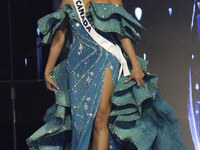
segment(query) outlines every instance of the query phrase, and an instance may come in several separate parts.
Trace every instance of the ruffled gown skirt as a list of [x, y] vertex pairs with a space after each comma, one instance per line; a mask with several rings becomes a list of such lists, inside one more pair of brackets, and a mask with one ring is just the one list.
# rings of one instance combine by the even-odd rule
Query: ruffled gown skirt
[[[144, 90], [143, 86], [137, 87], [137, 82], [133, 79], [127, 83], [123, 83], [128, 77], [121, 76], [118, 82], [117, 78], [120, 66], [119, 62], [115, 56], [108, 52], [96, 43], [87, 33], [78, 21], [70, 18], [70, 22], [73, 39], [68, 57], [60, 63], [53, 69], [52, 76], [53, 80], [60, 88], [60, 90], [54, 89], [55, 95], [55, 102], [46, 112], [44, 118], [45, 124], [40, 128], [26, 140], [30, 150], [87, 150], [89, 145], [94, 121], [99, 105], [101, 96], [104, 79], [104, 75], [107, 68], [111, 69], [114, 90], [111, 99], [112, 107], [108, 122], [109, 138], [109, 150], [188, 150], [181, 141], [181, 134], [178, 128], [178, 119], [172, 115], [173, 109], [166, 101], [161, 98], [160, 88], [156, 86], [158, 80], [158, 76], [154, 74], [150, 74], [147, 70], [148, 61], [145, 60], [137, 56], [137, 58], [145, 75], [143, 79], [146, 87]], [[111, 34], [99, 31], [100, 34], [114, 43]], [[131, 71], [131, 64], [126, 54], [124, 55], [128, 63], [129, 70]]]

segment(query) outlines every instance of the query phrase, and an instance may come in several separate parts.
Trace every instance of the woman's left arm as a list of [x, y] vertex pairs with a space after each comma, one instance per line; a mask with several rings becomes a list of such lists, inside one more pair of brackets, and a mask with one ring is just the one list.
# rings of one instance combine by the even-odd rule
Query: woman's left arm
[[[126, 81], [127, 82], [128, 82], [133, 78], [135, 78], [136, 81], [138, 86], [140, 86], [142, 84], [145, 89], [145, 87], [144, 82], [142, 78], [144, 77], [144, 74], [141, 68], [139, 61], [138, 61], [136, 56], [134, 47], [133, 46], [132, 42], [129, 38], [125, 37], [120, 36], [122, 35], [117, 34], [117, 36], [119, 40], [120, 41], [123, 48], [127, 54], [131, 62], [132, 66], [132, 70], [130, 74], [130, 75]], [[110, 4], [119, 5], [123, 7], [123, 5], [122, 0], [109, 0]]]
[[129, 38], [123, 37], [121, 35], [117, 34], [118, 38], [121, 43], [123, 48], [127, 54], [131, 62], [133, 68], [139, 66], [140, 64], [138, 60], [137, 59], [136, 55], [135, 50], [131, 41]]
[[122, 35], [117, 34], [117, 36], [119, 40], [121, 43], [123, 49], [124, 49], [128, 56], [131, 62], [132, 66], [132, 70], [130, 74], [130, 75], [126, 81], [127, 82], [129, 82], [132, 78], [136, 78], [135, 79], [139, 87], [142, 84], [145, 89], [144, 81], [143, 80], [144, 74], [141, 68], [139, 61], [138, 61], [136, 56], [134, 47], [133, 46], [132, 42], [129, 38], [125, 37], [120, 36]]

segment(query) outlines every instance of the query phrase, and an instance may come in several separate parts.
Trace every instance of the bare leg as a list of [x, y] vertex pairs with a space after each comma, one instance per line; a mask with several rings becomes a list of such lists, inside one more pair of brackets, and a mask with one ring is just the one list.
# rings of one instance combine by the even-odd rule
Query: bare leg
[[103, 84], [101, 97], [99, 107], [96, 116], [94, 120], [94, 124], [92, 132], [91, 141], [90, 140], [89, 150], [108, 150], [109, 139], [109, 135], [108, 128], [107, 124], [111, 109], [111, 98], [113, 91], [112, 74], [109, 67], [108, 69], [107, 67], [104, 77], [104, 82]]

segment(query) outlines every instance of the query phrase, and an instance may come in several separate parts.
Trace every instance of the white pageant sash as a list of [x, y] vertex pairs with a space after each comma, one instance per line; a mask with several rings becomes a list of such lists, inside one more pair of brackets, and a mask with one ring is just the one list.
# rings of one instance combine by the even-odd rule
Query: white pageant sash
[[115, 45], [111, 42], [106, 39], [96, 32], [87, 19], [85, 13], [85, 8], [83, 3], [82, 0], [73, 0], [74, 4], [80, 19], [83, 26], [90, 36], [101, 46], [106, 50], [114, 55], [119, 61], [121, 65], [120, 68], [118, 76], [118, 81], [119, 79], [123, 69], [123, 73], [125, 77], [126, 76], [130, 75], [130, 72], [128, 68], [127, 62], [122, 53], [121, 49], [117, 44]]

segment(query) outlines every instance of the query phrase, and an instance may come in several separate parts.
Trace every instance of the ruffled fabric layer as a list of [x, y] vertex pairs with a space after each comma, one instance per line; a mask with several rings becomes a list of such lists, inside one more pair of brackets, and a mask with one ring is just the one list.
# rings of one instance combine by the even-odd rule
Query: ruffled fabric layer
[[71, 148], [71, 129], [72, 131], [71, 122], [71, 113], [69, 95], [68, 86], [67, 65], [67, 59], [65, 59], [55, 67], [54, 68], [52, 74], [52, 78], [56, 84], [60, 87], [60, 90], [58, 90], [54, 89], [55, 97], [55, 101], [53, 105], [49, 108], [47, 109], [46, 113], [43, 118], [45, 124], [26, 140], [30, 150], [59, 150], [61, 149], [66, 150], [70, 150]]
[[[137, 58], [145, 75], [143, 79], [145, 84], [146, 89], [143, 88], [143, 86], [137, 87], [137, 83], [133, 78], [129, 83], [124, 83], [128, 77], [121, 77], [115, 89], [111, 98], [113, 106], [110, 116], [109, 121], [109, 127], [112, 133], [118, 138], [123, 141], [124, 149], [153, 150], [187, 150], [187, 149], [181, 140], [182, 136], [179, 130], [179, 121], [173, 114], [173, 108], [161, 97], [160, 88], [156, 86], [158, 81], [158, 76], [155, 74], [150, 74], [147, 70], [147, 66], [149, 62], [137, 56]], [[130, 62], [128, 58], [127, 59], [130, 68]]]
[[[141, 38], [141, 36], [145, 30], [145, 28], [136, 20], [121, 6], [109, 4], [104, 4], [92, 2], [90, 2], [90, 8], [86, 15], [91, 15], [94, 21], [90, 24], [94, 24], [97, 29], [103, 32], [110, 32], [117, 33], [124, 37], [128, 37], [132, 40], [133, 44], [136, 44]], [[44, 35], [42, 42], [42, 43], [46, 44], [50, 44], [53, 36], [65, 17], [77, 20], [81, 23], [81, 22], [76, 11], [75, 7], [69, 4], [65, 4], [63, 8], [53, 13], [47, 15], [43, 17], [38, 20], [38, 27], [43, 35]], [[66, 38], [67, 47], [69, 47], [71, 42], [69, 37], [70, 37], [71, 32], [67, 32]], [[101, 11], [104, 10], [106, 11]]]
[[[147, 70], [148, 61], [145, 60], [137, 56], [137, 58], [140, 63], [142, 69], [145, 74], [144, 81], [146, 88], [145, 90], [142, 86], [138, 87], [134, 79], [127, 83], [123, 83], [128, 77], [121, 76], [115, 88], [111, 98], [113, 106], [108, 123], [109, 125], [109, 132], [111, 132], [116, 143], [114, 143], [123, 149], [154, 150], [188, 150], [181, 142], [181, 134], [178, 128], [178, 119], [172, 115], [173, 109], [166, 101], [161, 98], [160, 89], [156, 85], [158, 81], [158, 76], [155, 74], [150, 74]], [[45, 125], [43, 126], [27, 139], [27, 144], [31, 150], [58, 150], [62, 149], [67, 150], [71, 150], [71, 133], [72, 131], [71, 122], [70, 101], [69, 96], [67, 68], [67, 59], [65, 59], [54, 68], [52, 73], [52, 77], [55, 83], [60, 86], [60, 90], [54, 89], [56, 101], [46, 112], [44, 117]], [[145, 30], [123, 7], [109, 4], [101, 4], [93, 2], [90, 2], [90, 11], [86, 14], [91, 13], [95, 27], [102, 32], [112, 32], [117, 33], [125, 37], [129, 37], [135, 45], [139, 41], [142, 34]], [[47, 15], [38, 20], [38, 26], [44, 37], [42, 41], [45, 44], [51, 44], [53, 36], [65, 17], [66, 17], [80, 21], [74, 7], [68, 4], [66, 4], [63, 8], [53, 13]], [[71, 32], [67, 32], [65, 46], [70, 48], [71, 41], [70, 36]], [[131, 69], [131, 63], [127, 56], [125, 55], [130, 71]], [[113, 149], [113, 147], [109, 147], [109, 149]]]
[[[134, 79], [127, 83], [123, 82], [128, 78], [122, 76], [118, 82], [111, 98], [113, 106], [108, 123], [110, 131], [113, 135], [115, 141], [120, 141], [120, 146], [116, 143], [121, 148], [126, 149], [151, 150], [188, 150], [181, 142], [181, 134], [178, 128], [179, 123], [177, 118], [173, 116], [173, 109], [166, 101], [161, 98], [160, 88], [156, 87], [158, 79], [157, 75], [148, 73], [147, 70], [148, 61], [145, 60], [137, 56], [142, 69], [145, 74], [144, 81], [146, 89], [141, 86], [138, 88]], [[52, 77], [55, 83], [60, 86], [60, 90], [54, 90], [56, 98], [55, 102], [46, 112], [44, 119], [46, 124], [36, 131], [32, 136], [27, 139], [27, 143], [32, 150], [45, 150], [47, 145], [48, 150], [51, 145], [53, 150], [67, 149], [71, 149], [71, 119], [70, 104], [68, 86], [68, 78], [66, 69], [67, 65], [67, 58], [55, 67], [52, 73]], [[127, 58], [128, 64], [130, 64], [129, 60]]]

